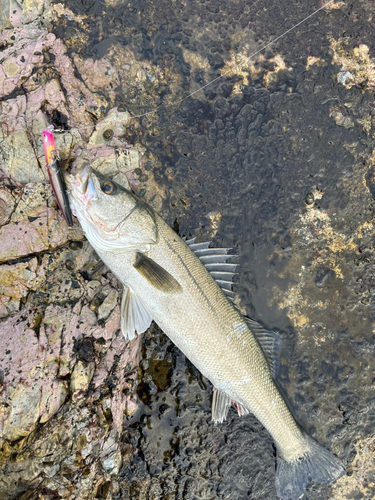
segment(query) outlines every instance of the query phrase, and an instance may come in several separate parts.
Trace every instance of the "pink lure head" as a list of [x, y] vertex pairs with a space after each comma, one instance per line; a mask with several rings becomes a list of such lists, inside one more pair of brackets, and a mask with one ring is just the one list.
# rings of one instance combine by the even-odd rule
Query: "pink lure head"
[[55, 160], [56, 159], [58, 155], [53, 135], [52, 130], [53, 132], [53, 126], [49, 125], [47, 129], [43, 131], [43, 140], [45, 160], [47, 165], [49, 165], [51, 161]]

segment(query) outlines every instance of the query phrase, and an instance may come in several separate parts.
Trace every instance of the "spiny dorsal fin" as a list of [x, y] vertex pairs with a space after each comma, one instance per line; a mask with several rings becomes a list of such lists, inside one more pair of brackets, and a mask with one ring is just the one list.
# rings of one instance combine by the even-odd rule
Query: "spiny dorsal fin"
[[133, 265], [136, 270], [155, 288], [165, 293], [178, 293], [182, 291], [182, 287], [174, 277], [167, 271], [153, 260], [148, 257], [142, 252], [137, 252], [135, 262]]
[[266, 359], [269, 365], [273, 378], [276, 378], [280, 365], [280, 360], [278, 356], [281, 352], [282, 348], [282, 340], [279, 334], [273, 331], [267, 330], [258, 322], [247, 317], [244, 318], [249, 328], [254, 335], [258, 341], [262, 349]]
[[195, 243], [195, 238], [188, 240], [184, 240], [191, 250], [195, 253], [207, 270], [223, 291], [229, 300], [233, 302], [234, 294], [232, 290], [233, 278], [237, 273], [235, 272], [238, 264], [228, 263], [227, 260], [236, 256], [228, 253], [232, 248], [209, 248], [210, 242]]
[[241, 404], [234, 401], [226, 394], [218, 389], [214, 388], [213, 394], [212, 407], [212, 418], [215, 423], [222, 423], [226, 419], [229, 409], [232, 404], [236, 406], [239, 416], [243, 416], [251, 412]]
[[124, 287], [121, 306], [121, 331], [126, 339], [131, 340], [135, 337], [135, 333], [141, 334], [145, 332], [149, 327], [152, 321], [152, 318], [147, 311], [145, 306], [129, 287]]

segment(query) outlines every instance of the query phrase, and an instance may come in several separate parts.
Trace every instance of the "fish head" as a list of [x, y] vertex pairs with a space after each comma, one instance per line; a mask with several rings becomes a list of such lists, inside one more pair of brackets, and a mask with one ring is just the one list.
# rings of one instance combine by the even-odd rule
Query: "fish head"
[[157, 230], [155, 222], [155, 214], [149, 206], [137, 198], [133, 193], [90, 167], [86, 166], [74, 175], [64, 174], [68, 190], [69, 199], [73, 214], [77, 217], [89, 241], [95, 249], [105, 251], [125, 251], [131, 249], [144, 251], [149, 249], [151, 245], [157, 243]]

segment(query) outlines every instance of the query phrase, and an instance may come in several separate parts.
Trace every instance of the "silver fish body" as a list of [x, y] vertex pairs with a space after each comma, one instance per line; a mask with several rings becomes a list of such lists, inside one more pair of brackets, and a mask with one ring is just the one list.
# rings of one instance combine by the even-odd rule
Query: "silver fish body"
[[[212, 383], [215, 389], [213, 405], [213, 419], [220, 422], [224, 419], [231, 403], [236, 403], [240, 414], [252, 412], [272, 435], [278, 449], [278, 468], [276, 478], [277, 495], [283, 499], [295, 500], [303, 493], [311, 478], [317, 482], [332, 482], [345, 472], [345, 468], [337, 458], [310, 438], [296, 423], [274, 381], [270, 368], [271, 358], [266, 359], [267, 343], [272, 343], [270, 332], [262, 331], [260, 325], [242, 316], [188, 245], [147, 205], [119, 186], [93, 172], [88, 171], [71, 182], [70, 199], [73, 211], [80, 221], [88, 239], [102, 260], [124, 285], [122, 312], [123, 332], [130, 338], [146, 330], [153, 319], [191, 361]], [[107, 193], [113, 185], [115, 193]]]
[[252, 333], [243, 317], [228, 300], [221, 289], [192, 251], [156, 213], [155, 218], [159, 241], [147, 251], [147, 256], [162, 267], [181, 284], [181, 290], [171, 293], [166, 293], [157, 289], [135, 269], [136, 252], [116, 253], [97, 250], [98, 255], [124, 285], [134, 291], [141, 302], [145, 304], [150, 315], [159, 326], [200, 371], [211, 381], [215, 388], [227, 394], [232, 401], [236, 401], [253, 413], [271, 433], [283, 457], [292, 457], [307, 450], [306, 441], [291, 415], [273, 381], [269, 367], [257, 340]]

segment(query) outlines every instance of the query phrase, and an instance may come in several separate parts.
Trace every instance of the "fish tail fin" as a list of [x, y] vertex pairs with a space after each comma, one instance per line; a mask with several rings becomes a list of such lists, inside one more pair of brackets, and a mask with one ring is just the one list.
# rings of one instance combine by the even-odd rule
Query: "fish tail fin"
[[276, 477], [276, 484], [277, 496], [283, 500], [296, 500], [301, 497], [310, 481], [321, 484], [334, 482], [340, 477], [346, 473], [346, 469], [343, 463], [334, 455], [319, 444], [312, 438], [304, 432], [304, 435], [308, 443], [309, 451], [303, 455], [291, 461], [285, 461], [278, 455]]

